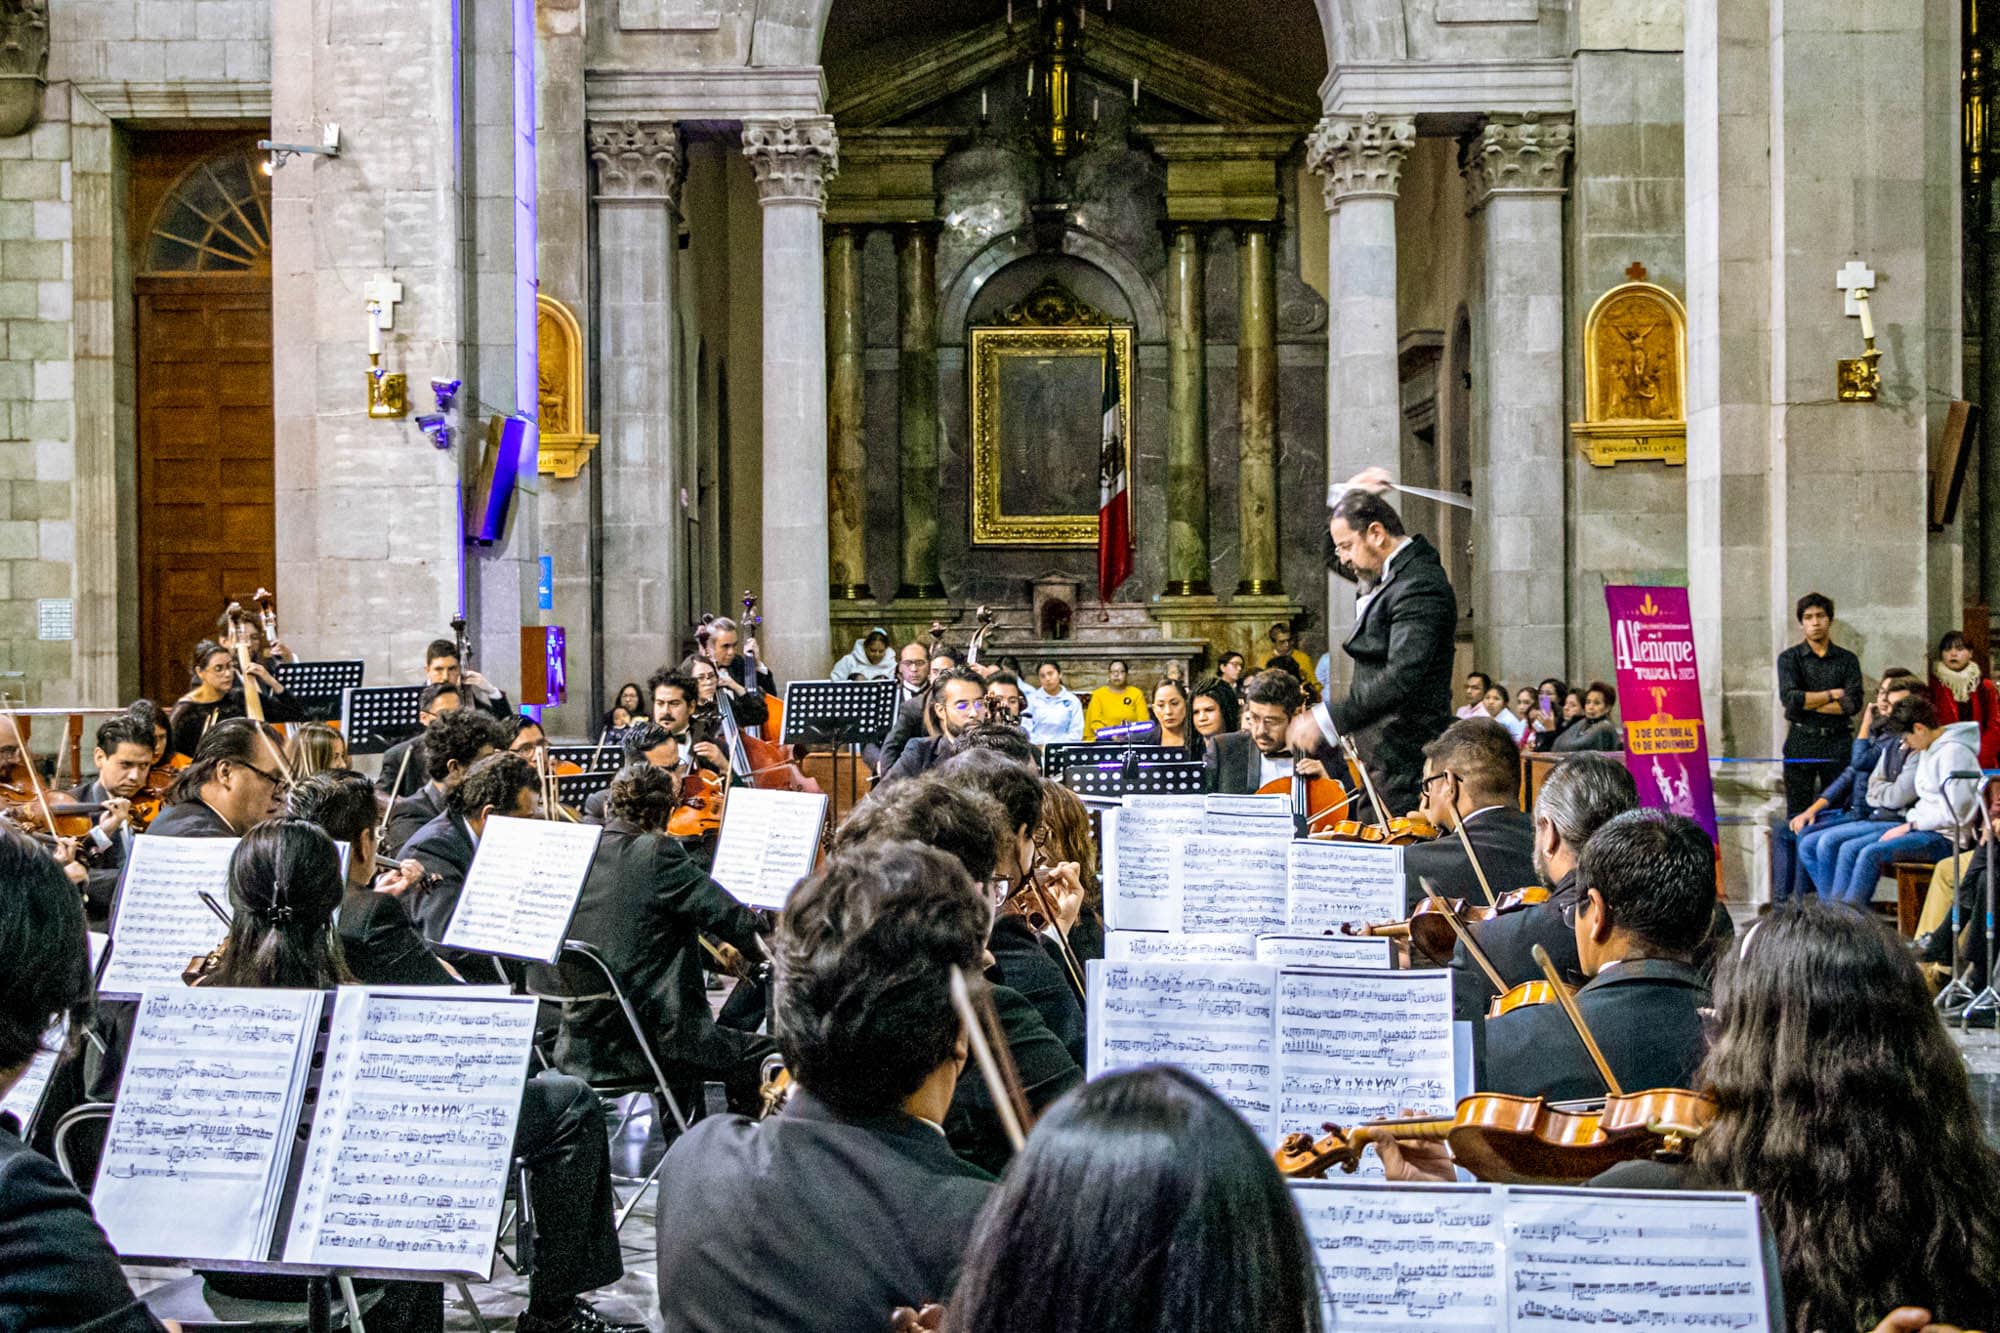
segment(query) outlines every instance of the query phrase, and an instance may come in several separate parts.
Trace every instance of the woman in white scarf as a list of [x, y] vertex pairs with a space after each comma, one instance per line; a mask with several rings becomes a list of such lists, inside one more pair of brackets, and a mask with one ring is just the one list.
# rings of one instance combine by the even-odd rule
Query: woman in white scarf
[[1985, 678], [1973, 655], [1971, 645], [1963, 633], [1953, 630], [1942, 635], [1932, 669], [1931, 699], [1941, 723], [1976, 722], [1979, 727], [1979, 756], [1982, 767], [1991, 767], [2000, 756], [2000, 692]]

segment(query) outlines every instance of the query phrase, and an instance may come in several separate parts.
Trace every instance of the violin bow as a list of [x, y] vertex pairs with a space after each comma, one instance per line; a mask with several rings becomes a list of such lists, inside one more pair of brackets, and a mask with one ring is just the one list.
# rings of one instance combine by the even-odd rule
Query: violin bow
[[1492, 890], [1487, 877], [1465, 830], [1463, 817], [1458, 816], [1455, 808], [1457, 793], [1460, 783], [1457, 774], [1452, 774], [1454, 793], [1454, 815], [1453, 826], [1461, 846], [1472, 868], [1489, 907], [1497, 906], [1497, 899]]
[[[997, 1057], [988, 1040], [986, 1018], [989, 1009], [976, 1005], [964, 972], [954, 965], [950, 975], [951, 1000], [965, 1026], [971, 1051], [996, 1107], [1001, 1124], [1013, 1151], [1020, 1152], [1025, 1144], [1025, 1127], [1032, 1116], [1003, 1044]], [[985, 1002], [988, 998], [981, 991], [980, 999]]]
[[21, 730], [19, 718], [10, 701], [4, 693], [0, 693], [0, 707], [11, 726], [22, 753], [23, 766], [29, 774], [30, 784], [45, 821], [46, 830], [52, 837], [57, 835], [46, 792], [26, 736]]
[[1351, 737], [1343, 734], [1340, 741], [1344, 753], [1351, 760], [1377, 816], [1378, 821], [1386, 834], [1388, 829], [1389, 817], [1381, 802], [1379, 795]]
[[1586, 1049], [1610, 1095], [1622, 1097], [1623, 1091], [1593, 1035], [1582, 1017], [1568, 988], [1562, 981], [1556, 967], [1544, 946], [1536, 943], [1532, 948], [1532, 956], [1546, 977], [1556, 998]]
[[1443, 915], [1467, 953], [1481, 969], [1499, 994], [1505, 994], [1508, 989], [1482, 947], [1474, 940], [1465, 924], [1440, 896], [1427, 878], [1419, 877], [1419, 883], [1435, 910]]

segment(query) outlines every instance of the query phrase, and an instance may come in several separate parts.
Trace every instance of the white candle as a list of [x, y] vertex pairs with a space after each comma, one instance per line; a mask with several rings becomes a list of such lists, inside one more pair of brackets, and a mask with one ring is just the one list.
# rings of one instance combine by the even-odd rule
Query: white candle
[[1872, 342], [1875, 336], [1867, 290], [1863, 289], [1857, 291], [1856, 296], [1863, 335], [1865, 340]]
[[1032, 61], [1027, 70], [1025, 88], [1026, 93], [1029, 97], [1033, 97], [1035, 81], [1035, 68]]
[[988, 118], [988, 95], [986, 90], [982, 89], [981, 93], [980, 112], [980, 117], [982, 122]]
[[1100, 116], [1099, 104], [1099, 100], [1094, 94], [1092, 108], [1094, 122], [1098, 121]]
[[1007, 26], [1011, 29], [1014, 21], [1012, 0], [1008, 0], [1006, 11], [1006, 18]]
[[368, 340], [368, 352], [371, 357], [379, 356], [382, 351], [381, 331], [378, 316], [379, 304], [371, 300], [367, 306]]
[[1132, 80], [1131, 91], [1131, 98], [1132, 104], [1136, 107], [1139, 99], [1140, 83], [1138, 76], [1134, 76]]

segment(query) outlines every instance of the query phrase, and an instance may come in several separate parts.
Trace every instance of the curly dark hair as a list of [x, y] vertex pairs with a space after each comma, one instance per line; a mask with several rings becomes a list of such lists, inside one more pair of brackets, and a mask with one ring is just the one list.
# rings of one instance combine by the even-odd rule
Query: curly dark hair
[[1295, 672], [1288, 674], [1281, 669], [1273, 668], [1261, 671], [1248, 679], [1243, 688], [1243, 697], [1246, 703], [1253, 702], [1263, 705], [1281, 707], [1288, 713], [1296, 713], [1303, 702], [1303, 694], [1300, 677]]
[[773, 1030], [798, 1085], [850, 1115], [894, 1110], [956, 1052], [962, 1026], [949, 1000], [949, 975], [955, 966], [977, 985], [992, 910], [957, 862], [941, 852], [908, 841], [884, 841], [844, 847], [790, 896], [774, 939]]
[[1032, 769], [1039, 769], [1034, 749], [1020, 725], [990, 714], [967, 728], [955, 741], [955, 750], [960, 754], [977, 749], [994, 752]]
[[992, 748], [967, 749], [938, 765], [932, 774], [938, 781], [984, 793], [1000, 804], [1012, 829], [1025, 829], [1032, 833], [1041, 822], [1044, 797], [1042, 780], [1033, 766], [1024, 764]]
[[516, 809], [518, 794], [524, 790], [540, 790], [540, 776], [533, 765], [521, 756], [503, 751], [485, 756], [472, 765], [464, 781], [447, 794], [446, 805], [451, 812], [464, 818], [489, 807], [503, 814], [510, 814]]
[[1007, 814], [997, 801], [976, 788], [943, 782], [932, 774], [917, 779], [899, 782], [868, 798], [849, 815], [836, 836], [835, 853], [869, 842], [911, 841], [932, 847], [954, 858], [973, 881], [984, 882], [993, 876], [1002, 839], [1011, 836]]
[[1692, 1166], [1702, 1185], [1756, 1192], [1775, 1230], [1790, 1325], [1796, 1331], [1871, 1327], [1897, 1305], [1923, 1306], [1940, 1322], [1970, 1326], [2000, 1317], [2000, 1155], [1984, 1139], [1963, 1061], [1939, 1018], [1909, 950], [1887, 928], [1848, 908], [1808, 900], [1762, 918], [1720, 973], [1716, 993], [1721, 1031], [1696, 1079], [1717, 1104], [1717, 1113], [1692, 1150]]
[[484, 750], [503, 750], [511, 739], [505, 725], [478, 709], [463, 708], [438, 715], [423, 729], [423, 747], [427, 778], [442, 785], [454, 761], [461, 772], [468, 771]]
[[680, 784], [673, 773], [641, 760], [629, 763], [616, 774], [609, 787], [605, 808], [607, 818], [627, 821], [646, 831], [657, 832], [665, 827], [680, 798]]

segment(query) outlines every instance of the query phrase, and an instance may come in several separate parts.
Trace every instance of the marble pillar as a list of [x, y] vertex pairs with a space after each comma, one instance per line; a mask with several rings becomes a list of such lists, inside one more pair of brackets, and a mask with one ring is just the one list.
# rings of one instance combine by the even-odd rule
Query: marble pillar
[[[1398, 470], [1402, 435], [1398, 341], [1396, 206], [1402, 165], [1416, 138], [1413, 118], [1367, 114], [1324, 117], [1307, 141], [1308, 165], [1323, 177], [1324, 202], [1329, 212], [1328, 482], [1333, 487], [1371, 464]], [[1342, 642], [1353, 622], [1353, 585], [1329, 576], [1327, 638], [1330, 643]], [[1346, 686], [1350, 660], [1337, 651], [1330, 656], [1336, 686]]]
[[831, 595], [838, 600], [861, 600], [869, 597], [865, 568], [866, 470], [864, 416], [864, 337], [861, 286], [861, 248], [866, 233], [854, 226], [834, 226], [827, 229], [826, 256], [829, 397], [828, 401], [830, 566]]
[[1563, 196], [1573, 134], [1568, 116], [1495, 116], [1466, 140], [1461, 155], [1480, 252], [1483, 345], [1476, 351], [1484, 393], [1482, 430], [1475, 431], [1473, 545], [1475, 659], [1481, 669], [1510, 684], [1563, 672], [1566, 622]]
[[1271, 224], [1245, 224], [1237, 228], [1238, 339], [1237, 376], [1239, 420], [1239, 535], [1241, 576], [1237, 593], [1245, 595], [1268, 595], [1280, 592], [1278, 545], [1279, 529], [1277, 498], [1277, 362], [1276, 358], [1274, 228]]
[[938, 598], [944, 596], [939, 573], [938, 539], [939, 525], [938, 495], [939, 439], [938, 321], [936, 267], [937, 223], [916, 223], [896, 231], [899, 298], [899, 430], [902, 527], [901, 598]]
[[603, 568], [615, 574], [619, 592], [603, 598], [601, 680], [641, 680], [675, 655], [676, 622], [673, 615], [675, 579], [685, 577], [669, 534], [678, 506], [680, 480], [675, 462], [676, 321], [674, 308], [679, 192], [686, 160], [677, 124], [627, 120], [590, 123], [587, 142], [595, 169], [600, 330], [600, 444], [591, 465], [602, 470], [602, 492], [617, 501], [606, 505], [600, 532]]
[[831, 664], [828, 603], [827, 398], [822, 220], [828, 179], [837, 169], [837, 136], [830, 116], [781, 117], [743, 121], [743, 150], [753, 166], [762, 212], [762, 464], [763, 658], [780, 681], [822, 678]]
[[1208, 511], [1204, 235], [1201, 225], [1184, 222], [1167, 223], [1167, 272], [1166, 293], [1170, 416], [1167, 453], [1167, 578], [1163, 593], [1169, 596], [1204, 596], [1208, 594]]

